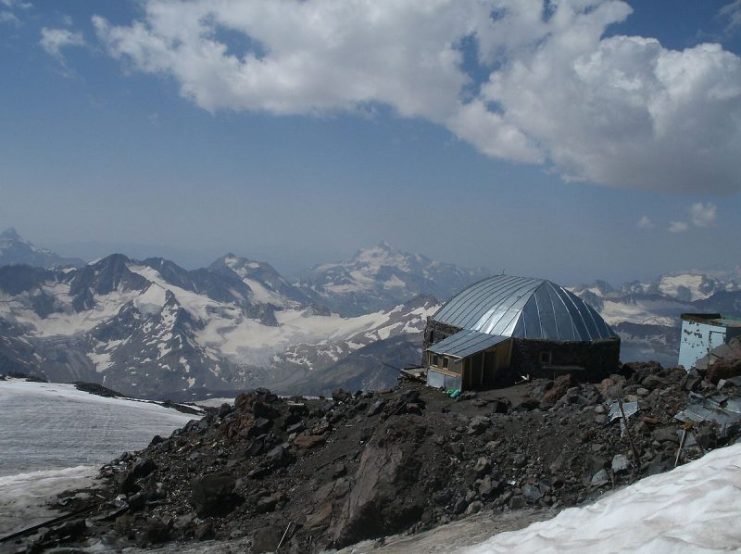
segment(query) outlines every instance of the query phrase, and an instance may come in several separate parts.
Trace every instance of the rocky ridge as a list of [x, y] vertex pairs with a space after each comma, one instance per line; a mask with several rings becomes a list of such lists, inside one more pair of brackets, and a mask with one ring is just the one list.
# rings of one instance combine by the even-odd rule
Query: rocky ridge
[[570, 375], [479, 393], [464, 393], [455, 399], [417, 383], [406, 383], [385, 392], [351, 394], [339, 389], [328, 399], [280, 398], [262, 388], [238, 397], [234, 405], [227, 405], [165, 438], [156, 437], [145, 451], [125, 454], [101, 469], [103, 501], [83, 518], [65, 524], [66, 530], [49, 530], [19, 550], [62, 545], [115, 549], [131, 546], [147, 548], [165, 543], [236, 540], [248, 551], [314, 552], [400, 532], [417, 532], [488, 509], [496, 513], [539, 508], [550, 513], [595, 499], [606, 492], [700, 456], [706, 451], [735, 441], [739, 434], [738, 424], [718, 426], [710, 422], [682, 423], [674, 417], [694, 399], [717, 397], [719, 386], [725, 400], [741, 397], [736, 378], [715, 383], [684, 371], [647, 364], [632, 364], [598, 384], [575, 382]]

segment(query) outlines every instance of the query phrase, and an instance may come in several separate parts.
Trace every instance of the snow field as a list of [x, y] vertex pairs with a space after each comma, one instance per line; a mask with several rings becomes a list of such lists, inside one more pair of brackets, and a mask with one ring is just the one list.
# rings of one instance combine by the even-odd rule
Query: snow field
[[539, 553], [543, 554], [565, 552], [586, 554], [628, 552], [651, 553], [688, 553], [741, 552], [741, 528], [738, 524], [741, 517], [741, 443], [713, 451], [700, 459], [666, 473], [646, 478], [585, 507], [567, 509], [548, 521], [538, 522], [518, 531], [501, 533], [478, 545], [458, 550], [459, 554]]

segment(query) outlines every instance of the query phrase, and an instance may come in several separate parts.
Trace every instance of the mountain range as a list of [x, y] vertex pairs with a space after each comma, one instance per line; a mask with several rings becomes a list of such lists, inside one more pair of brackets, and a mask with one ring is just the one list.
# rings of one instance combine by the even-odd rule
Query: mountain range
[[[268, 386], [284, 392], [327, 392], [337, 381], [357, 383], [359, 388], [393, 383], [400, 365], [420, 360], [419, 342], [426, 318], [440, 306], [435, 297], [415, 295], [396, 305], [394, 296], [385, 307], [366, 314], [350, 316], [339, 314], [317, 301], [315, 294], [288, 281], [268, 264], [228, 254], [205, 268], [190, 271], [162, 258], [135, 260], [118, 253], [79, 267], [36, 267], [18, 264], [0, 266], [0, 372], [31, 372], [56, 381], [95, 381], [125, 393], [145, 397], [200, 395], [203, 391]], [[394, 350], [405, 355], [393, 357], [397, 366], [392, 375], [387, 366], [375, 377], [365, 369], [377, 356], [385, 359]], [[366, 365], [343, 363], [351, 354]]]
[[489, 276], [491, 272], [484, 268], [469, 269], [429, 259], [422, 255], [403, 252], [382, 241], [379, 245], [360, 250], [349, 260], [318, 265], [305, 275], [298, 284], [309, 295], [318, 302], [343, 315], [352, 316], [375, 311], [395, 303], [400, 303], [420, 294], [429, 295], [445, 300], [469, 284]]
[[83, 260], [75, 258], [64, 258], [46, 249], [38, 248], [31, 243], [23, 239], [13, 227], [0, 232], [0, 266], [14, 264], [23, 264], [45, 268], [49, 268], [69, 266], [78, 267], [85, 265]]
[[[457, 291], [488, 274], [484, 269], [466, 269], [395, 249], [386, 243], [360, 250], [349, 260], [318, 265], [294, 283], [266, 263], [228, 254], [204, 268], [189, 271], [163, 258], [135, 260], [118, 253], [87, 264], [38, 249], [10, 230], [1, 234], [5, 265], [0, 266], [0, 372], [17, 371], [42, 375], [53, 381], [93, 381], [139, 397], [188, 399], [219, 391], [265, 386], [284, 393], [323, 394], [340, 385], [349, 389], [382, 388], [394, 383], [400, 367], [421, 360], [421, 334], [428, 316]], [[741, 287], [738, 272], [694, 272], [663, 275], [650, 282], [631, 282], [616, 288], [603, 281], [569, 288], [596, 308], [622, 337], [622, 361], [654, 359], [668, 365], [677, 363], [679, 313], [695, 311], [716, 311], [728, 314], [741, 314]], [[33, 263], [23, 263], [29, 252], [44, 253]]]

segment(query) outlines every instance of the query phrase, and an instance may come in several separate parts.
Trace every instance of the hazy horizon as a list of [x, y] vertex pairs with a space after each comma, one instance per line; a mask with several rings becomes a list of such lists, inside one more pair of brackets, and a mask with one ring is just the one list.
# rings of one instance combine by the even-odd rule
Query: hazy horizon
[[[254, 253], [235, 249], [221, 251], [211, 250], [198, 252], [173, 248], [166, 245], [152, 245], [117, 243], [97, 243], [93, 242], [73, 244], [38, 244], [31, 241], [20, 230], [16, 229], [24, 240], [28, 240], [39, 248], [46, 248], [64, 257], [79, 258], [89, 263], [112, 254], [120, 253], [134, 259], [157, 257], [168, 259], [189, 270], [206, 267], [222, 256], [229, 254], [268, 263], [287, 278], [297, 279], [317, 265], [348, 260], [360, 250], [384, 243], [394, 249], [413, 254], [419, 254], [440, 262], [451, 263], [468, 268], [480, 267], [494, 274], [503, 272], [510, 274], [548, 278], [566, 285], [588, 284], [598, 280], [604, 280], [615, 286], [619, 286], [627, 282], [639, 280], [651, 280], [659, 276], [659, 273], [626, 273], [625, 278], [618, 277], [613, 279], [600, 275], [587, 275], [576, 268], [560, 273], [548, 268], [525, 274], [503, 267], [493, 267], [485, 263], [475, 264], [462, 264], [446, 259], [435, 258], [422, 251], [408, 251], [388, 241], [382, 239], [372, 244], [359, 245], [355, 248], [344, 252], [338, 251], [335, 256], [312, 260], [307, 258], [307, 263], [302, 263], [295, 259], [285, 258], [273, 252]], [[700, 271], [709, 273], [721, 271], [731, 274], [741, 274], [741, 267], [732, 265], [708, 267], [686, 267], [662, 273], [670, 273]]]

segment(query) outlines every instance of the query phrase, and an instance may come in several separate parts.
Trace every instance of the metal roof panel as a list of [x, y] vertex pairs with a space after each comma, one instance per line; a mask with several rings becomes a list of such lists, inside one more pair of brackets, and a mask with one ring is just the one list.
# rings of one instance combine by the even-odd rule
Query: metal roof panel
[[457, 294], [433, 316], [433, 320], [450, 325], [487, 334], [521, 338], [566, 341], [586, 341], [612, 338], [617, 336], [595, 310], [573, 294], [556, 284], [546, 280], [504, 275], [498, 275], [478, 282]]
[[454, 357], [463, 358], [492, 347], [509, 339], [509, 337], [488, 334], [470, 330], [463, 330], [429, 346], [428, 350], [437, 354], [446, 355]]

